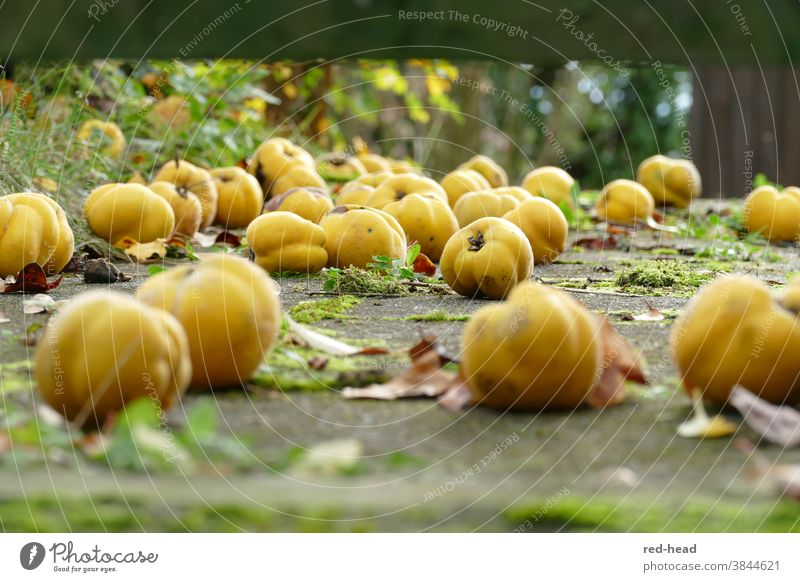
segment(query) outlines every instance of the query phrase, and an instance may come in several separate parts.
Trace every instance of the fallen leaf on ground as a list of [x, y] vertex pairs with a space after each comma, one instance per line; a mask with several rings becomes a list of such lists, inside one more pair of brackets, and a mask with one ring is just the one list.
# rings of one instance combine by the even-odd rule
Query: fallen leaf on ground
[[592, 250], [612, 249], [616, 249], [618, 245], [617, 239], [613, 236], [606, 237], [587, 237], [576, 240], [573, 244], [574, 247], [580, 247]]
[[123, 250], [126, 255], [134, 261], [138, 263], [146, 263], [162, 259], [166, 256], [167, 252], [166, 239], [160, 238], [150, 242], [144, 243], [140, 243], [130, 237], [124, 237], [117, 242], [114, 246]]
[[347, 387], [342, 390], [342, 396], [349, 399], [362, 398], [389, 400], [411, 397], [435, 397], [443, 394], [460, 382], [458, 375], [454, 372], [446, 371], [442, 368], [442, 360], [436, 349], [436, 343], [425, 337], [421, 342], [409, 350], [409, 355], [412, 361], [411, 366], [398, 376], [383, 384], [374, 384], [361, 388]]
[[296, 345], [300, 345], [312, 348], [334, 356], [369, 355], [377, 355], [389, 353], [387, 349], [374, 347], [360, 348], [347, 344], [315, 331], [294, 321], [291, 317], [285, 316], [288, 327], [292, 335], [290, 340]]
[[425, 254], [419, 253], [413, 262], [413, 270], [415, 273], [422, 274], [432, 277], [436, 274], [436, 266]]
[[59, 286], [63, 278], [63, 275], [52, 282], [48, 282], [46, 273], [42, 267], [35, 263], [30, 263], [23, 268], [13, 280], [12, 282], [0, 284], [0, 292], [5, 293], [45, 293]]
[[201, 248], [208, 248], [218, 244], [223, 244], [235, 247], [241, 246], [241, 239], [238, 235], [226, 230], [213, 227], [209, 227], [203, 232], [198, 232], [194, 234], [193, 239]]
[[601, 471], [594, 476], [604, 487], [609, 486], [623, 486], [627, 488], [635, 488], [638, 484], [641, 478], [634, 471], [626, 467], [617, 467]]
[[664, 314], [657, 309], [652, 306], [647, 312], [634, 315], [632, 319], [636, 321], [641, 321], [652, 322], [664, 320], [665, 318]]
[[729, 403], [741, 413], [746, 424], [770, 441], [785, 447], [795, 447], [800, 445], [800, 411], [790, 406], [780, 406], [774, 405], [758, 397], [743, 387], [737, 386], [732, 393]]
[[308, 367], [314, 370], [322, 370], [326, 367], [329, 362], [329, 358], [318, 354], [309, 359], [306, 363]]
[[237, 235], [226, 230], [222, 230], [215, 238], [215, 243], [220, 244], [228, 245], [233, 247], [237, 247], [241, 246], [241, 238]]
[[53, 298], [45, 294], [35, 294], [32, 298], [23, 300], [23, 314], [34, 314], [57, 311], [59, 302], [56, 302]]
[[289, 472], [296, 475], [337, 475], [352, 469], [360, 460], [363, 456], [363, 444], [358, 439], [340, 439], [320, 443], [305, 451], [301, 458], [291, 466]]
[[702, 401], [702, 392], [696, 389], [691, 392], [691, 397], [693, 405], [693, 414], [691, 418], [685, 421], [678, 426], [677, 431], [677, 435], [687, 438], [719, 438], [729, 436], [736, 431], [737, 426], [719, 415], [711, 417], [708, 416]]
[[767, 484], [779, 495], [800, 501], [800, 465], [777, 464], [772, 462], [766, 457], [755, 449], [752, 443], [744, 438], [737, 438], [734, 443], [737, 449], [747, 456], [753, 465], [752, 476], [761, 480]]
[[624, 384], [626, 380], [646, 385], [646, 379], [643, 371], [639, 364], [638, 358], [622, 336], [618, 334], [608, 318], [597, 313], [604, 352], [602, 373], [597, 385], [589, 396], [587, 400], [591, 406], [599, 408], [617, 404], [623, 401], [625, 397]]

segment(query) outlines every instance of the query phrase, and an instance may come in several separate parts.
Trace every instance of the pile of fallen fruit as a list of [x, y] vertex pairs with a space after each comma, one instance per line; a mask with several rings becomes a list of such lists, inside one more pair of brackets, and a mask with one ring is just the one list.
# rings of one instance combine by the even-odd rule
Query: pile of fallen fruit
[[[318, 159], [284, 138], [267, 139], [244, 167], [202, 168], [179, 158], [162, 165], [149, 183], [137, 176], [132, 182], [105, 184], [87, 194], [83, 217], [93, 233], [140, 262], [163, 258], [171, 246], [203, 235], [204, 229], [245, 230], [246, 258], [232, 254], [204, 254], [196, 261], [154, 274], [132, 298], [110, 291], [82, 293], [53, 316], [36, 350], [35, 377], [46, 402], [79, 427], [95, 427], [135, 399], [150, 398], [166, 410], [189, 389], [210, 390], [242, 385], [251, 377], [275, 343], [284, 320], [278, 290], [268, 273], [317, 273], [324, 269], [387, 269], [416, 246], [412, 268], [440, 276], [459, 295], [499, 300], [473, 314], [465, 328], [457, 373], [443, 371], [442, 362], [431, 345], [417, 353], [402, 388], [350, 390], [344, 395], [369, 397], [435, 395], [449, 408], [473, 404], [502, 409], [570, 409], [585, 405], [606, 406], [622, 400], [624, 381], [646, 382], [642, 366], [606, 318], [592, 312], [560, 290], [530, 281], [535, 266], [554, 261], [566, 248], [569, 226], [568, 216], [578, 205], [576, 181], [561, 168], [541, 167], [529, 173], [519, 186], [510, 185], [505, 170], [486, 156], [476, 155], [436, 182], [409, 162], [389, 159], [364, 150], [352, 156], [333, 154]], [[686, 437], [731, 434], [730, 422], [705, 416], [701, 400], [736, 406], [750, 422], [775, 425], [764, 430], [779, 443], [792, 444], [799, 440], [796, 426], [779, 424], [800, 400], [800, 360], [793, 355], [800, 344], [800, 278], [777, 299], [763, 282], [748, 276], [722, 276], [702, 289], [678, 318], [672, 330], [672, 355], [698, 414], [679, 429]], [[25, 277], [37, 269], [50, 276], [60, 273], [73, 258], [74, 238], [63, 209], [44, 193], [18, 193], [0, 198], [0, 275], [9, 279], [6, 290], [25, 290]], [[656, 155], [642, 162], [636, 180], [612, 180], [597, 196], [591, 215], [606, 224], [666, 230], [657, 208], [686, 208], [701, 192], [701, 178], [691, 162]], [[771, 241], [796, 241], [800, 235], [800, 189], [761, 186], [745, 200], [744, 228]], [[124, 135], [111, 123], [98, 128], [124, 149]]]

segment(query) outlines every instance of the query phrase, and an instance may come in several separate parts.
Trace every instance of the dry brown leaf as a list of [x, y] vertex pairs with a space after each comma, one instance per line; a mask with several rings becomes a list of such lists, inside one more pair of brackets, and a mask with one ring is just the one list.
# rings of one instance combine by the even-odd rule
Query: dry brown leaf
[[591, 250], [616, 249], [618, 245], [617, 239], [613, 236], [609, 236], [607, 237], [587, 237], [576, 240], [573, 244], [574, 247], [579, 247]]
[[416, 273], [423, 274], [432, 278], [436, 273], [436, 266], [424, 253], [419, 253], [413, 263], [413, 271]]
[[774, 405], [758, 397], [744, 388], [737, 386], [732, 393], [729, 403], [738, 410], [747, 424], [767, 439], [784, 447], [795, 447], [800, 445], [800, 411], [790, 406], [780, 406]]
[[24, 267], [10, 283], [4, 283], [0, 282], [0, 293], [45, 293], [59, 286], [63, 278], [63, 275], [52, 282], [48, 282], [46, 273], [42, 267], [35, 263], [30, 263]]
[[314, 370], [322, 370], [326, 367], [329, 362], [329, 358], [318, 354], [308, 359], [306, 363], [308, 367]]
[[442, 395], [459, 382], [457, 373], [442, 370], [442, 360], [436, 349], [436, 343], [429, 338], [424, 338], [421, 342], [410, 349], [409, 354], [412, 361], [411, 366], [398, 376], [383, 384], [373, 384], [363, 388], [346, 387], [342, 391], [342, 395], [347, 399], [364, 398], [387, 400], [414, 397], [434, 397]]
[[130, 237], [124, 237], [117, 242], [114, 246], [123, 250], [127, 256], [137, 263], [147, 263], [163, 259], [167, 253], [167, 248], [166, 239], [160, 238], [150, 242], [144, 243], [140, 243]]
[[632, 320], [650, 322], [661, 321], [665, 319], [664, 314], [657, 309], [652, 306], [648, 311], [644, 313], [638, 314], [632, 316]]
[[597, 385], [587, 400], [590, 405], [599, 408], [617, 404], [623, 401], [625, 396], [624, 384], [626, 380], [646, 385], [646, 379], [644, 373], [639, 364], [638, 359], [623, 337], [617, 333], [610, 321], [604, 315], [596, 314], [600, 327], [600, 332], [604, 350], [603, 367], [600, 378]]
[[755, 449], [752, 443], [744, 438], [737, 438], [733, 444], [752, 462], [753, 470], [753, 476], [765, 482], [779, 495], [800, 501], [800, 465], [778, 464], [772, 462], [766, 457]]

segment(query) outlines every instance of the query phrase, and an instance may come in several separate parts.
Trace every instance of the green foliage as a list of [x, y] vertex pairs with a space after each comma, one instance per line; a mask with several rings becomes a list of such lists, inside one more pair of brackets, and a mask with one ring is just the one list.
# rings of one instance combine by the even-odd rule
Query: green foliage
[[323, 286], [326, 291], [333, 291], [346, 293], [409, 294], [409, 286], [403, 282], [424, 281], [426, 277], [414, 271], [413, 265], [421, 251], [420, 245], [416, 243], [409, 247], [405, 257], [399, 258], [393, 258], [386, 256], [374, 256], [367, 270], [351, 267], [343, 269], [335, 268], [326, 269], [326, 278]]

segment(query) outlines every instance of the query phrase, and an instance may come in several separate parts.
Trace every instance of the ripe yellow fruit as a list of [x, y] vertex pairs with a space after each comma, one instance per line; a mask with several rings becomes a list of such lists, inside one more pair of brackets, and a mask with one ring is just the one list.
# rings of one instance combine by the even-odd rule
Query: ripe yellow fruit
[[175, 216], [175, 223], [174, 232], [191, 237], [199, 230], [202, 219], [202, 205], [196, 195], [186, 189], [180, 188], [170, 182], [161, 181], [150, 184], [149, 189], [162, 198], [170, 205]]
[[532, 199], [533, 195], [523, 188], [516, 186], [509, 186], [507, 187], [494, 188], [491, 191], [498, 195], [508, 195], [514, 198], [520, 203]]
[[328, 154], [319, 159], [317, 167], [320, 173], [324, 175], [331, 180], [341, 182], [354, 179], [367, 174], [368, 172], [366, 168], [358, 158], [348, 156], [340, 154]]
[[163, 309], [176, 317], [187, 333], [193, 370], [191, 386], [198, 389], [221, 388], [243, 384], [255, 371], [275, 342], [281, 322], [281, 306], [277, 287], [264, 270], [236, 255], [207, 255], [198, 263], [177, 267], [150, 277], [138, 290], [137, 297], [146, 304]]
[[358, 160], [360, 161], [368, 173], [383, 172], [391, 172], [391, 166], [385, 157], [375, 154], [362, 152], [357, 155]]
[[611, 182], [605, 186], [596, 202], [595, 209], [599, 218], [606, 221], [632, 225], [640, 221], [646, 221], [652, 218], [655, 206], [653, 198], [644, 186], [631, 180], [619, 179]]
[[44, 399], [57, 411], [70, 420], [86, 426], [99, 426], [108, 415], [121, 409], [127, 404], [142, 397], [151, 399], [154, 405], [166, 410], [177, 401], [187, 388], [192, 372], [187, 336], [177, 320], [167, 313], [147, 306], [124, 294], [105, 291], [82, 293], [72, 300], [51, 319], [37, 349], [35, 359], [35, 377]]
[[469, 169], [474, 170], [481, 174], [490, 184], [492, 188], [504, 187], [509, 185], [507, 174], [504, 169], [493, 160], [487, 156], [480, 155], [476, 155], [466, 162], [461, 164], [457, 169]]
[[175, 229], [175, 215], [169, 203], [147, 187], [139, 184], [112, 183], [97, 188], [90, 193], [84, 205], [84, 214], [92, 231], [100, 237], [114, 245], [122, 238], [129, 237], [139, 242], [150, 242], [160, 238], [168, 238]]
[[800, 323], [796, 312], [788, 309], [796, 298], [796, 288], [787, 292], [786, 304], [782, 305], [773, 298], [767, 285], [752, 276], [722, 276], [703, 288], [691, 301], [675, 322], [671, 335], [672, 355], [688, 390], [701, 389], [704, 399], [719, 404], [725, 404], [735, 386], [740, 385], [763, 399], [776, 404], [800, 402], [800, 361], [796, 356], [800, 347]]
[[336, 195], [336, 201], [338, 205], [345, 205], [350, 204], [361, 205], [365, 205], [368, 198], [381, 183], [393, 175], [391, 172], [383, 171], [363, 175], [343, 185]]
[[488, 407], [539, 410], [547, 408], [568, 409], [578, 407], [588, 399], [598, 381], [603, 363], [603, 349], [597, 321], [592, 314], [565, 293], [542, 285], [526, 281], [516, 286], [504, 302], [479, 309], [466, 325], [462, 342], [461, 368], [476, 402]]
[[230, 229], [246, 228], [261, 212], [264, 201], [264, 196], [258, 181], [251, 175], [242, 169], [236, 166], [212, 169], [210, 173], [214, 180], [218, 195], [215, 223]]
[[382, 181], [367, 199], [366, 205], [381, 209], [390, 203], [401, 199], [405, 196], [411, 194], [430, 195], [447, 204], [447, 195], [440, 185], [432, 179], [414, 174], [405, 173], [394, 175]]
[[405, 257], [407, 248], [405, 232], [395, 218], [385, 212], [372, 208], [349, 205], [336, 207], [322, 218], [319, 224], [325, 232], [326, 240], [325, 247], [328, 254], [328, 266], [335, 267], [355, 266], [363, 269], [373, 262], [375, 256], [387, 256], [393, 258]]
[[439, 199], [429, 195], [409, 194], [401, 199], [386, 205], [383, 210], [397, 219], [406, 235], [409, 243], [418, 242], [421, 248], [421, 252], [433, 261], [439, 261], [445, 245], [449, 239], [459, 228], [458, 222], [450, 207]]
[[543, 264], [551, 262], [557, 258], [566, 246], [568, 231], [568, 223], [561, 209], [548, 199], [535, 197], [523, 202], [502, 217], [521, 229], [530, 243], [533, 252], [535, 264]]
[[218, 195], [214, 179], [208, 171], [183, 160], [175, 159], [163, 165], [155, 176], [153, 182], [166, 181], [175, 184], [178, 188], [191, 192], [197, 196], [201, 203], [203, 212], [201, 228], [205, 228], [211, 225], [216, 216], [218, 200]]
[[420, 169], [408, 160], [402, 160], [390, 158], [386, 158], [386, 160], [389, 165], [391, 172], [395, 174], [420, 174]]
[[702, 186], [700, 174], [694, 164], [688, 160], [672, 159], [662, 155], [656, 155], [646, 159], [638, 166], [636, 178], [651, 194], [658, 205], [667, 205], [682, 208], [688, 207], [693, 199], [701, 195]]
[[317, 173], [316, 169], [302, 165], [295, 165], [285, 171], [273, 181], [269, 195], [270, 199], [291, 190], [297, 188], [314, 188], [323, 190], [327, 190], [327, 185], [324, 179]]
[[[264, 193], [268, 197], [272, 194], [271, 189], [273, 181], [279, 176], [295, 166], [300, 165], [314, 170], [315, 166], [313, 157], [304, 149], [295, 145], [285, 138], [270, 138], [260, 145], [248, 165], [247, 171], [258, 180]], [[292, 187], [304, 186], [307, 184], [296, 184]]]
[[265, 212], [284, 211], [296, 214], [314, 223], [319, 223], [325, 214], [333, 209], [334, 205], [330, 197], [324, 190], [313, 188], [293, 188], [271, 199], [265, 206]]
[[320, 226], [292, 212], [275, 211], [259, 216], [247, 228], [247, 242], [255, 257], [255, 263], [269, 272], [296, 272], [317, 273], [327, 264], [328, 256], [325, 246], [325, 232]]
[[460, 197], [453, 210], [460, 226], [464, 227], [481, 218], [490, 217], [501, 217], [519, 205], [519, 200], [510, 194], [499, 193], [495, 190], [486, 190], [477, 192], [471, 192]]
[[501, 218], [486, 217], [471, 223], [454, 234], [446, 244], [439, 263], [444, 280], [453, 290], [462, 295], [469, 296], [481, 295], [494, 299], [502, 299], [521, 281], [527, 280], [533, 272], [533, 255], [530, 244], [521, 230], [510, 222]]
[[772, 242], [799, 240], [800, 235], [800, 195], [792, 188], [788, 188], [781, 192], [772, 186], [765, 185], [755, 189], [748, 196], [744, 203], [743, 224], [750, 233], [759, 233]]
[[336, 205], [357, 205], [361, 206], [365, 205], [370, 196], [375, 192], [375, 187], [353, 181], [343, 186], [336, 195]]
[[533, 170], [526, 175], [522, 183], [522, 187], [533, 195], [545, 198], [552, 201], [557, 205], [565, 204], [572, 208], [575, 207], [576, 202], [573, 198], [573, 189], [575, 184], [574, 180], [564, 169], [552, 166], [545, 166]]
[[15, 275], [27, 264], [36, 263], [43, 267], [46, 273], [55, 274], [61, 271], [71, 259], [74, 248], [74, 237], [64, 212], [56, 202], [47, 196], [37, 193], [18, 193], [0, 197], [0, 277]]
[[112, 158], [117, 158], [121, 157], [125, 150], [127, 143], [123, 133], [119, 127], [114, 123], [94, 119], [84, 122], [78, 130], [76, 136], [79, 141], [93, 144], [99, 146], [105, 144], [100, 151]]
[[487, 190], [491, 188], [489, 182], [478, 171], [467, 169], [462, 169], [453, 171], [443, 177], [440, 184], [447, 194], [450, 206], [454, 207], [458, 200], [466, 193]]
[[172, 130], [180, 130], [188, 126], [191, 122], [191, 114], [184, 98], [176, 95], [170, 95], [164, 99], [156, 102], [153, 106], [152, 111], [152, 115], [155, 121], [161, 125], [167, 126]]

